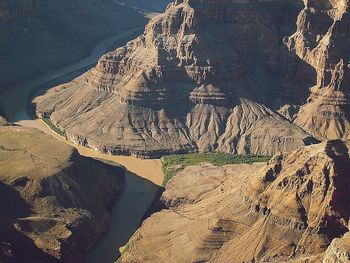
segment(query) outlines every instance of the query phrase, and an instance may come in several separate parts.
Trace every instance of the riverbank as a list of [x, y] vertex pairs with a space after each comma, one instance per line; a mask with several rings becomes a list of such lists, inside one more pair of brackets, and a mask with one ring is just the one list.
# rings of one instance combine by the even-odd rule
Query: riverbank
[[130, 156], [119, 156], [102, 153], [96, 151], [92, 149], [79, 145], [75, 144], [64, 137], [52, 129], [44, 120], [40, 119], [29, 121], [22, 121], [18, 122], [18, 124], [29, 127], [29, 126], [40, 130], [52, 136], [57, 139], [66, 143], [76, 148], [81, 155], [90, 157], [100, 159], [111, 161], [119, 164], [125, 167], [129, 171], [141, 177], [150, 181], [156, 185], [161, 186], [164, 176], [162, 169], [162, 163], [160, 159], [140, 159], [136, 157]]
[[128, 156], [113, 156], [106, 154], [95, 152], [94, 150], [68, 142], [65, 138], [60, 136], [49, 128], [34, 116], [28, 112], [28, 103], [35, 91], [48, 89], [53, 85], [57, 85], [71, 80], [81, 73], [82, 70], [86, 70], [90, 67], [94, 65], [103, 54], [111, 49], [123, 44], [131, 39], [143, 29], [142, 27], [137, 27], [105, 39], [99, 42], [92, 51], [90, 55], [74, 64], [69, 66], [52, 72], [43, 76], [19, 84], [2, 93], [3, 101], [2, 105], [8, 120], [18, 125], [35, 128], [40, 130], [58, 139], [75, 147], [84, 156], [106, 160], [118, 163], [122, 165], [131, 172], [136, 174], [141, 177], [151, 181], [157, 185], [161, 184], [163, 176], [160, 160], [144, 160]]
[[136, 157], [130, 156], [124, 156], [112, 155], [104, 153], [98, 152], [90, 148], [80, 145], [74, 143], [66, 139], [63, 134], [59, 133], [57, 128], [53, 129], [53, 124], [50, 125], [48, 121], [44, 121], [43, 119], [33, 119], [31, 120], [24, 120], [16, 122], [16, 124], [21, 126], [34, 128], [39, 130], [55, 138], [56, 139], [76, 148], [80, 154], [84, 156], [89, 157], [96, 159], [100, 159], [117, 163], [125, 167], [129, 171], [141, 177], [150, 181], [156, 185], [161, 186], [164, 179], [164, 175], [162, 167], [162, 161], [159, 159], [140, 159]]
[[[31, 118], [27, 113], [27, 109], [23, 109], [23, 106], [27, 107], [27, 101], [33, 91], [34, 90], [43, 85], [60, 79], [73, 73], [88, 67], [92, 67], [104, 53], [124, 44], [128, 41], [132, 39], [143, 30], [143, 27], [137, 27], [125, 31], [116, 35], [104, 39], [97, 43], [95, 47], [88, 56], [73, 64], [63, 68], [58, 69], [33, 79], [23, 82], [11, 87], [4, 89], [2, 95], [3, 100], [2, 105], [8, 120], [14, 123], [21, 120], [27, 120]], [[65, 82], [70, 80], [65, 79]]]
[[162, 168], [164, 175], [164, 180], [161, 186], [165, 188], [170, 179], [180, 172], [184, 170], [188, 166], [196, 166], [200, 165], [204, 163], [209, 163], [216, 166], [222, 166], [232, 164], [251, 164], [261, 162], [268, 162], [271, 158], [271, 156], [245, 155], [232, 154], [226, 153], [215, 152], [211, 153], [186, 154], [178, 155], [171, 155], [162, 157]]
[[124, 175], [124, 190], [122, 195], [116, 204], [113, 210], [108, 232], [84, 258], [83, 263], [93, 263], [101, 261], [106, 262], [113, 262], [120, 257], [120, 251], [117, 249], [126, 245], [130, 238], [141, 225], [144, 220], [152, 214], [159, 211], [164, 207], [159, 199], [164, 190], [161, 186], [164, 176], [163, 176], [161, 160], [139, 159], [135, 157], [125, 156], [116, 156], [100, 153], [86, 147], [72, 143], [60, 134], [54, 131], [49, 123], [41, 119], [36, 119], [35, 122], [27, 123], [25, 125], [32, 125], [46, 133], [50, 133], [55, 138], [75, 147], [81, 155], [89, 156], [93, 158], [106, 160], [120, 164], [126, 168]]
[[68, 141], [62, 136], [54, 131], [45, 123], [30, 113], [30, 98], [39, 90], [43, 92], [53, 86], [70, 81], [96, 63], [100, 56], [121, 41], [126, 41], [142, 29], [136, 28], [132, 30], [107, 39], [97, 44], [90, 56], [70, 66], [15, 86], [3, 93], [3, 107], [9, 121], [17, 125], [34, 128], [39, 130], [59, 140], [76, 148], [81, 155], [92, 158], [117, 163], [125, 167], [124, 184], [124, 190], [118, 201], [114, 204], [108, 232], [84, 258], [84, 262], [114, 262], [119, 256], [118, 248], [126, 244], [129, 239], [142, 222], [143, 218], [148, 212], [157, 194], [163, 179], [163, 174], [161, 166], [161, 160], [157, 159], [153, 160], [146, 160], [128, 156], [113, 156], [108, 154], [100, 153], [86, 147], [78, 145]]

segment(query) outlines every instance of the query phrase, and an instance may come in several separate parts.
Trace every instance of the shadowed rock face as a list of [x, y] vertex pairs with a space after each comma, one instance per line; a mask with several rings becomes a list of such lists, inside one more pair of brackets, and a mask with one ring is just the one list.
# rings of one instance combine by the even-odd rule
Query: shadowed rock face
[[302, 106], [294, 122], [320, 140], [340, 138], [349, 139], [349, 115], [350, 111], [349, 102], [350, 72], [350, 27], [349, 4], [349, 0], [343, 0], [331, 1], [305, 1], [305, 7], [299, 15], [297, 22], [297, 30], [286, 42], [290, 50], [294, 52], [303, 60], [314, 68], [317, 74], [317, 81], [311, 89], [311, 94], [306, 104]]
[[310, 135], [291, 122], [298, 108], [308, 95], [307, 87], [311, 85], [313, 78], [311, 67], [289, 52], [283, 43], [283, 37], [295, 31], [296, 16], [303, 6], [295, 1], [187, 1], [171, 3], [165, 13], [154, 18], [146, 27], [145, 33], [125, 46], [103, 56], [94, 69], [72, 82], [55, 88], [35, 100], [38, 115], [48, 117], [72, 140], [106, 152], [137, 155], [147, 157], [168, 153], [204, 151], [220, 151], [238, 153], [270, 154], [292, 150], [315, 141]]
[[52, 70], [74, 62], [88, 55], [91, 50], [99, 40], [118, 33], [131, 27], [142, 26], [147, 22], [146, 18], [139, 12], [127, 6], [118, 4], [112, 0], [54, 0], [46, 1], [24, 0], [0, 0], [0, 89], [10, 89], [12, 84], [47, 73]]
[[109, 166], [97, 161], [80, 156], [74, 148], [59, 142], [37, 130], [15, 126], [0, 126], [0, 262], [80, 262], [82, 256], [103, 234], [107, 229], [112, 205], [121, 191], [121, 183], [117, 176], [123, 173], [122, 168]]
[[156, 12], [163, 12], [170, 1], [171, 0], [120, 0], [117, 2], [125, 4], [128, 6], [136, 8], [140, 10], [144, 10]]
[[122, 262], [219, 262], [223, 263], [234, 262], [310, 262], [321, 262], [324, 256], [326, 262], [350, 262], [348, 261], [328, 261], [335, 256], [345, 259], [349, 250], [346, 244], [347, 235], [340, 239], [335, 239], [348, 232], [350, 212], [349, 198], [350, 194], [350, 162], [347, 144], [341, 141], [328, 141], [321, 144], [304, 147], [288, 154], [277, 155], [266, 164], [216, 166], [206, 165], [189, 167], [175, 176], [168, 184], [162, 198], [169, 209], [155, 214], [145, 221], [129, 242], [129, 249], [122, 255]]

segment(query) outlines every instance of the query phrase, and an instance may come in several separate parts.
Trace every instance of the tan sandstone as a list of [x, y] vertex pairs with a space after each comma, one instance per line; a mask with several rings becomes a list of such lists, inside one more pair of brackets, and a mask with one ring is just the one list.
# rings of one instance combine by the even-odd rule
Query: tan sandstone
[[88, 158], [80, 156], [74, 148], [58, 141], [40, 131], [34, 129], [8, 125], [0, 127], [0, 262], [79, 262], [84, 254], [107, 231], [112, 206], [122, 189], [122, 184], [120, 178], [123, 172], [122, 168], [113, 166]]
[[[344, 234], [348, 232], [350, 211], [349, 199], [350, 173], [349, 144], [339, 141], [328, 141], [321, 144], [303, 147], [291, 153], [274, 156], [267, 164], [261, 163], [250, 165], [231, 165], [220, 167], [209, 165], [189, 167], [175, 176], [168, 184], [162, 198], [168, 208], [151, 216], [132, 237], [129, 243], [129, 249], [122, 255], [122, 262], [219, 262], [223, 263], [234, 262], [321, 262], [325, 257], [324, 262], [350, 262], [348, 261], [336, 261], [333, 255], [344, 259], [348, 254], [348, 234], [337, 240]], [[328, 261], [331, 257], [335, 261]]]
[[104, 152], [150, 157], [170, 153], [220, 151], [244, 154], [273, 154], [290, 150], [316, 142], [309, 134], [281, 114], [277, 110], [287, 104], [299, 106], [308, 95], [308, 86], [312, 84], [313, 76], [310, 66], [288, 51], [281, 39], [294, 31], [296, 17], [303, 5], [294, 1], [239, 1], [235, 0], [213, 1], [185, 0], [170, 4], [164, 14], [154, 17], [146, 27], [145, 33], [125, 46], [103, 56], [95, 68], [71, 82], [54, 88], [35, 100], [37, 115], [50, 118], [53, 123], [63, 131], [68, 139]]

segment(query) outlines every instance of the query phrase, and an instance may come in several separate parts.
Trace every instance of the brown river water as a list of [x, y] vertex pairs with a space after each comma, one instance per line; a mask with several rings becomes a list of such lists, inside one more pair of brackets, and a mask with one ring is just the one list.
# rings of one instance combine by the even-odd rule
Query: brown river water
[[105, 52], [115, 47], [123, 45], [126, 41], [131, 39], [143, 29], [141, 28], [133, 28], [117, 35], [104, 39], [97, 44], [89, 56], [71, 65], [31, 80], [15, 85], [17, 86], [7, 88], [3, 95], [3, 106], [8, 120], [18, 125], [35, 128], [44, 132], [65, 143], [72, 145], [78, 150], [80, 154], [88, 157], [104, 159], [118, 163], [122, 165], [126, 168], [125, 179], [125, 189], [119, 201], [114, 207], [109, 229], [109, 231], [105, 236], [87, 255], [83, 261], [87, 263], [104, 262], [108, 263], [113, 262], [120, 256], [119, 248], [125, 245], [133, 233], [139, 226], [143, 217], [147, 212], [159, 191], [164, 176], [161, 167], [161, 159], [156, 159], [146, 160], [128, 156], [114, 156], [97, 152], [88, 148], [74, 144], [51, 130], [43, 121], [32, 116], [28, 112], [28, 103], [34, 91], [37, 90], [44, 91], [55, 85], [61, 84], [71, 80], [82, 73], [90, 67], [92, 67]]

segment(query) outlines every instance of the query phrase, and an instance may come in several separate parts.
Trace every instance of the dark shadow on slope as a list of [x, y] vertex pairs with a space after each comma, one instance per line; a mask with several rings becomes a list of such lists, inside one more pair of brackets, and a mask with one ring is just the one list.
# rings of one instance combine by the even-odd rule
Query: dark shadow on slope
[[3, 11], [6, 15], [0, 19], [0, 33], [1, 37], [0, 54], [0, 89], [7, 89], [15, 84], [47, 73], [53, 70], [70, 64], [89, 54], [95, 43], [104, 38], [118, 33], [131, 27], [145, 25], [147, 20], [142, 13], [135, 9], [112, 0], [94, 1], [68, 0], [41, 1], [1, 0]]
[[16, 230], [13, 226], [11, 221], [4, 219], [0, 217], [0, 262], [5, 263], [16, 263], [20, 262], [37, 263], [56, 263], [60, 262], [60, 261], [38, 249], [33, 240], [29, 238], [22, 233]]
[[125, 187], [124, 191], [115, 207], [113, 208], [113, 212], [108, 232], [104, 237], [87, 255], [84, 259], [84, 262], [88, 263], [103, 262], [114, 262], [120, 255], [119, 248], [126, 245], [130, 238], [140, 225], [145, 216], [148, 212], [151, 205], [157, 196], [160, 187], [149, 180], [144, 179], [129, 171], [126, 171], [124, 179], [125, 181]]
[[24, 217], [28, 216], [31, 212], [30, 207], [16, 190], [10, 186], [2, 182], [0, 182], [0, 207], [1, 213], [0, 218], [15, 219], [15, 218]]
[[[0, 217], [0, 262], [9, 263], [25, 262], [34, 263], [58, 262], [58, 260], [38, 249], [33, 240], [28, 237], [14, 228], [14, 224], [18, 218], [23, 218], [28, 216], [32, 213], [30, 207], [15, 189], [10, 186], [0, 182], [0, 208], [1, 212]], [[20, 187], [21, 182], [17, 180], [13, 182], [14, 186]]]
[[[330, 205], [332, 208], [332, 210], [336, 212], [326, 218], [321, 229], [321, 232], [326, 234], [330, 240], [340, 237], [348, 231], [348, 227], [341, 222], [339, 222], [339, 218], [344, 218], [348, 222], [350, 218], [350, 205], [349, 201], [350, 193], [350, 167], [349, 150], [344, 142], [340, 140], [334, 140], [328, 142], [326, 148], [326, 152], [328, 156], [334, 160], [335, 175], [333, 179], [334, 181], [334, 191]], [[325, 175], [327, 180], [331, 181], [331, 178], [329, 178], [329, 171], [325, 171]]]

